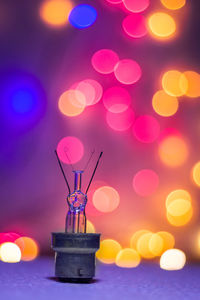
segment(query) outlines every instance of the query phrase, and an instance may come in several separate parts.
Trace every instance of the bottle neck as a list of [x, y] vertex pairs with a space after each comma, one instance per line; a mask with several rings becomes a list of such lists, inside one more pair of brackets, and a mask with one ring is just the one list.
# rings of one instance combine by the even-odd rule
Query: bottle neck
[[75, 191], [80, 190], [81, 190], [82, 173], [84, 172], [81, 171], [74, 171], [74, 177], [75, 175], [74, 180], [74, 189]]

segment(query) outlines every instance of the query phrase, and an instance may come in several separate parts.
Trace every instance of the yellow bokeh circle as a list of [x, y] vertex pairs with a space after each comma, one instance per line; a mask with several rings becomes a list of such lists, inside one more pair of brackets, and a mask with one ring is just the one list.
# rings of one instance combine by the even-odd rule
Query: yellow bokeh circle
[[173, 96], [180, 96], [185, 95], [188, 89], [188, 81], [185, 75], [182, 73], [176, 70], [172, 70], [165, 72], [162, 78], [162, 86], [165, 92], [170, 95]]
[[69, 117], [74, 117], [80, 115], [84, 110], [86, 106], [85, 96], [80, 91], [76, 90], [68, 90], [62, 94], [59, 99], [58, 106], [60, 111], [65, 115]]
[[189, 211], [186, 214], [178, 216], [173, 216], [171, 215], [167, 212], [166, 216], [169, 223], [172, 225], [177, 227], [187, 225], [185, 224], [189, 223], [193, 215], [193, 211], [192, 206]]
[[100, 249], [97, 251], [96, 256], [100, 261], [106, 264], [112, 264], [114, 263], [117, 256], [117, 255], [122, 248], [120, 244], [116, 241], [112, 239], [104, 239], [100, 244]]
[[192, 98], [199, 97], [200, 97], [200, 74], [196, 72], [192, 71], [187, 71], [183, 73], [186, 78], [188, 82], [188, 87], [186, 93], [187, 96]]
[[173, 248], [175, 244], [175, 240], [174, 236], [170, 233], [165, 231], [159, 231], [161, 232], [157, 232], [157, 236], [158, 234], [163, 240], [163, 247], [162, 252], [164, 252], [169, 249]]
[[140, 237], [145, 234], [148, 233], [150, 233], [150, 231], [145, 229], [143, 229], [136, 231], [132, 236], [130, 242], [130, 247], [134, 249], [138, 248], [137, 247], [137, 243]]
[[138, 239], [137, 244], [137, 249], [136, 249], [137, 251], [141, 256], [142, 257], [146, 259], [150, 259], [156, 256], [150, 251], [149, 247], [149, 243], [151, 238], [153, 234], [151, 233], [146, 233], [144, 234]]
[[148, 20], [148, 26], [150, 31], [153, 35], [154, 36], [161, 39], [165, 39], [170, 37], [175, 33], [176, 29], [176, 24], [174, 20], [169, 14], [162, 12], [156, 12], [151, 15]]
[[177, 98], [173, 96], [168, 95], [165, 91], [161, 90], [154, 94], [152, 101], [152, 105], [155, 112], [160, 115], [166, 117], [172, 116], [173, 115], [177, 112], [179, 105]]
[[186, 0], [161, 0], [161, 3], [167, 8], [171, 10], [177, 10], [181, 8], [186, 4]]
[[86, 232], [89, 233], [95, 233], [96, 232], [95, 227], [92, 223], [92, 221], [91, 223], [88, 219], [87, 221]]
[[181, 189], [177, 189], [179, 190], [175, 190], [171, 192], [170, 192], [166, 199], [166, 207], [167, 209], [169, 205], [175, 200], [179, 199], [183, 199], [188, 201], [191, 202], [191, 196], [189, 192], [185, 190]]
[[136, 250], [130, 248], [126, 248], [121, 250], [120, 251], [117, 255], [116, 260], [115, 262], [117, 266], [125, 268], [132, 268], [136, 267], [140, 264], [141, 258], [140, 260], [140, 256]]
[[200, 186], [200, 161], [196, 163], [193, 168], [192, 173], [193, 179], [195, 183], [199, 188]]
[[151, 253], [155, 256], [159, 256], [163, 253], [164, 243], [163, 239], [159, 234], [155, 233], [156, 234], [152, 234], [151, 238], [150, 236], [149, 245], [149, 249]]

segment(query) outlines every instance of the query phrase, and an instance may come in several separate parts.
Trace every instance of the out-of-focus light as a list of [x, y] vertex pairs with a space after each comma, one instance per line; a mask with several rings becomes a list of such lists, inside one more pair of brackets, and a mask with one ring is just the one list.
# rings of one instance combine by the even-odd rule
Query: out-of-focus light
[[176, 70], [170, 70], [165, 73], [162, 78], [162, 86], [165, 92], [170, 95], [173, 96], [181, 96], [185, 94], [187, 92], [188, 88], [188, 81], [185, 75], [182, 73]]
[[141, 12], [147, 9], [150, 3], [149, 0], [123, 0], [124, 5], [127, 9], [128, 10], [132, 12], [137, 13]]
[[143, 169], [136, 173], [136, 174], [133, 179], [133, 187], [136, 193], [141, 196], [148, 196], [153, 194], [156, 190], [159, 184], [159, 178], [157, 174], [152, 170], [148, 169]]
[[177, 136], [170, 136], [164, 139], [163, 140], [159, 145], [158, 153], [161, 160], [164, 164], [170, 167], [178, 167], [184, 164], [188, 157], [188, 149], [186, 144], [182, 138]]
[[108, 124], [113, 130], [120, 131], [125, 131], [129, 129], [132, 125], [134, 121], [134, 114], [133, 110], [129, 108], [129, 109], [120, 113], [113, 113], [109, 111], [107, 111], [106, 116], [106, 120]]
[[122, 249], [117, 255], [115, 262], [117, 266], [124, 268], [132, 268], [136, 267], [140, 264], [141, 258], [140, 260], [140, 256], [136, 250], [128, 248], [124, 248], [126, 249]]
[[200, 74], [196, 72], [192, 71], [187, 71], [183, 73], [186, 78], [188, 82], [188, 87], [186, 93], [187, 96], [192, 98], [199, 97], [200, 95]]
[[146, 35], [147, 34], [146, 23], [145, 17], [141, 15], [137, 14], [132, 14], [130, 15], [125, 17], [123, 21], [122, 26], [126, 34], [134, 38], [140, 38]]
[[169, 206], [168, 204], [167, 211], [171, 216], [172, 216], [176, 217], [184, 215], [189, 211], [191, 210], [191, 202], [188, 201], [183, 199], [176, 199], [178, 200], [174, 200]]
[[62, 94], [59, 99], [58, 106], [61, 112], [65, 115], [69, 117], [74, 117], [80, 115], [84, 110], [86, 105], [86, 101], [85, 97], [83, 93], [77, 90], [68, 90]]
[[161, 3], [167, 8], [172, 10], [176, 10], [181, 8], [186, 4], [186, 0], [161, 0]]
[[196, 185], [200, 187], [200, 161], [196, 163], [193, 168], [192, 173], [193, 179], [196, 184]]
[[71, 11], [73, 7], [71, 1], [67, 0], [46, 0], [44, 1], [43, 1], [40, 7], [40, 16], [43, 21], [49, 25], [55, 27], [60, 27], [66, 25], [68, 22], [68, 18]]
[[169, 193], [166, 199], [166, 208], [168, 208], [168, 207], [172, 202], [176, 200], [181, 199], [191, 202], [191, 196], [188, 191], [181, 189], [177, 189], [179, 190], [175, 190]]
[[152, 100], [152, 104], [154, 111], [158, 114], [162, 116], [167, 117], [174, 115], [177, 112], [179, 105], [178, 99], [176, 97], [168, 95], [165, 91], [161, 90], [158, 90], [154, 95]]
[[144, 234], [138, 239], [137, 244], [137, 249], [136, 249], [140, 255], [144, 258], [149, 259], [153, 258], [155, 255], [150, 251], [149, 247], [149, 243], [152, 236], [152, 233], [146, 233]]
[[94, 192], [93, 199], [93, 203], [97, 210], [101, 211], [102, 212], [110, 212], [114, 210], [118, 207], [120, 201], [120, 197], [117, 191], [113, 188], [109, 186], [104, 186], [99, 188]]
[[173, 216], [167, 212], [166, 216], [169, 223], [174, 226], [178, 227], [186, 225], [191, 219], [193, 215], [193, 211], [192, 206], [189, 211], [186, 212], [186, 214], [178, 216]]
[[115, 66], [119, 60], [117, 53], [110, 49], [101, 49], [94, 53], [94, 54], [91, 61], [93, 68], [98, 72], [102, 74], [109, 74], [113, 72]]
[[140, 237], [145, 234], [148, 233], [152, 233], [148, 230], [144, 229], [140, 230], [139, 230], [134, 233], [131, 238], [130, 243], [130, 247], [134, 249], [138, 248], [137, 247], [137, 243]]
[[171, 16], [166, 13], [160, 12], [158, 12], [151, 15], [148, 20], [148, 24], [150, 31], [153, 35], [153, 36], [161, 39], [165, 39], [170, 37], [175, 33], [176, 29], [176, 24], [174, 20]]
[[160, 132], [160, 126], [157, 120], [153, 117], [149, 115], [144, 115], [137, 118], [133, 126], [133, 133], [136, 138], [141, 142], [146, 143], [151, 143], [155, 141], [158, 137]]
[[97, 189], [103, 186], [106, 186], [107, 184], [106, 182], [98, 180], [99, 181], [94, 181], [88, 193], [87, 211], [87, 214], [90, 216], [98, 216], [102, 214], [102, 212], [101, 212], [94, 207], [96, 206], [94, 206], [92, 201], [94, 193], [95, 193], [96, 189]]
[[164, 246], [164, 242], [162, 237], [158, 234], [156, 233], [152, 235], [149, 241], [149, 249], [151, 253], [155, 256], [160, 256], [162, 254]]
[[0, 233], [0, 244], [2, 244], [6, 242], [10, 242], [14, 243], [15, 240], [21, 237], [19, 236], [21, 235], [12, 232], [9, 232], [5, 233]]
[[19, 247], [15, 244], [10, 242], [5, 242], [7, 243], [3, 243], [0, 247], [0, 257], [3, 262], [11, 263], [15, 263], [20, 262], [21, 258], [21, 252]]
[[114, 72], [116, 78], [119, 82], [127, 85], [136, 83], [141, 77], [142, 75], [142, 71], [139, 65], [136, 61], [129, 59], [125, 59], [121, 60], [115, 65]]
[[97, 16], [97, 12], [94, 7], [91, 6], [87, 4], [80, 4], [73, 8], [69, 15], [69, 21], [71, 24], [72, 25], [77, 28], [80, 29], [86, 28], [92, 25], [96, 20]]
[[131, 102], [131, 97], [128, 91], [121, 87], [115, 86], [108, 89], [104, 92], [103, 101], [103, 103], [106, 109], [113, 113], [119, 113], [125, 111], [130, 106]]
[[175, 240], [173, 235], [171, 233], [163, 231], [159, 231], [161, 232], [157, 232], [157, 236], [158, 234], [163, 240], [163, 245], [162, 252], [164, 252], [169, 249], [172, 249], [173, 248], [175, 244]]
[[95, 233], [96, 232], [95, 229], [94, 225], [92, 224], [93, 223], [88, 220], [87, 221], [87, 225], [86, 230], [87, 233]]
[[59, 157], [62, 162], [68, 164], [72, 164], [76, 163], [83, 157], [84, 151], [84, 147], [82, 143], [78, 138], [69, 136], [67, 137], [65, 137], [59, 141], [57, 148], [57, 152]]
[[111, 239], [104, 239], [100, 244], [100, 249], [97, 251], [96, 256], [100, 261], [106, 264], [113, 264], [115, 261], [117, 255], [122, 248], [120, 244], [116, 241]]
[[162, 255], [160, 259], [160, 268], [166, 270], [179, 270], [183, 268], [186, 262], [186, 257], [183, 251], [182, 251], [178, 249], [170, 249], [166, 251], [162, 254]]
[[31, 238], [27, 237], [21, 237], [15, 241], [15, 244], [20, 248], [21, 252], [21, 259], [24, 261], [29, 261], [33, 260], [38, 256], [39, 250], [37, 243]]
[[93, 99], [92, 98], [92, 102], [86, 104], [89, 105], [87, 106], [93, 105], [97, 103], [101, 100], [103, 92], [103, 89], [100, 83], [95, 80], [91, 79], [87, 79], [83, 81], [85, 82], [83, 83], [87, 83], [91, 85], [95, 91], [95, 95]]
[[108, 2], [112, 4], [117, 4], [122, 3], [123, 0], [105, 0]]

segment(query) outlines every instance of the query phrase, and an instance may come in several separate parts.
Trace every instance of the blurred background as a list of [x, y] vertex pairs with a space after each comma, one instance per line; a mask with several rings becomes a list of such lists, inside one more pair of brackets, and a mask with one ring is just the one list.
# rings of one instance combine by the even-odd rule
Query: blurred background
[[[84, 169], [92, 153], [94, 153], [83, 175], [83, 192], [87, 186], [100, 151], [105, 151], [88, 194], [87, 217], [90, 222], [90, 230], [102, 233], [102, 239], [114, 239], [124, 248], [130, 247], [130, 242], [136, 232], [143, 230], [156, 240], [152, 247], [158, 249], [159, 238], [154, 234], [158, 232], [168, 232], [175, 242], [175, 247], [184, 251], [189, 259], [198, 259], [200, 251], [199, 205], [200, 185], [200, 103], [200, 86], [199, 15], [200, 5], [199, 1], [185, 1], [153, 0], [149, 1], [85, 0], [34, 0], [0, 0], [0, 65], [0, 89], [1, 101], [0, 120], [1, 142], [0, 160], [1, 186], [0, 232], [12, 232], [35, 239], [42, 254], [52, 253], [50, 249], [51, 232], [64, 231], [66, 213], [68, 209], [66, 199], [68, 193], [54, 153], [56, 148], [73, 190], [73, 176], [72, 169]], [[137, 249], [144, 258], [150, 258], [144, 253], [142, 243]]]

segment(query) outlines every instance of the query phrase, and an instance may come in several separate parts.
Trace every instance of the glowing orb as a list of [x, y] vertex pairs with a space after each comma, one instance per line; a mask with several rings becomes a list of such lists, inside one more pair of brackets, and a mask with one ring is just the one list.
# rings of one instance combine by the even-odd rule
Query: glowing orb
[[59, 27], [66, 25], [68, 22], [68, 18], [71, 11], [73, 7], [71, 1], [61, 0], [47, 0], [43, 1], [40, 7], [40, 16], [42, 20], [50, 26]]
[[10, 242], [14, 243], [16, 239], [17, 239], [21, 236], [20, 235], [12, 232], [7, 232], [9, 233], [0, 233], [0, 244], [7, 243], [5, 242]]
[[67, 137], [65, 137], [59, 141], [57, 148], [57, 152], [60, 159], [63, 163], [69, 164], [73, 164], [78, 162], [83, 157], [84, 151], [84, 147], [82, 143], [78, 138], [69, 136]]
[[108, 0], [106, 1], [112, 4], [117, 4], [122, 3], [123, 0]]
[[97, 251], [96, 256], [100, 261], [106, 264], [113, 264], [115, 261], [117, 255], [121, 249], [121, 245], [116, 241], [111, 239], [104, 239], [100, 244], [100, 249]]
[[193, 210], [192, 205], [189, 210], [184, 214], [183, 215], [175, 216], [171, 215], [168, 211], [166, 215], [168, 222], [172, 225], [177, 227], [186, 225], [191, 219], [193, 215]]
[[58, 106], [61, 112], [65, 115], [70, 117], [74, 117], [79, 115], [80, 114], [84, 111], [86, 105], [86, 101], [85, 97], [83, 93], [77, 90], [68, 90], [61, 95], [59, 99]]
[[90, 190], [89, 188], [88, 196], [88, 200], [86, 210], [88, 215], [94, 216], [98, 216], [102, 214], [102, 212], [101, 212], [95, 208], [95, 207], [92, 201], [94, 193], [96, 190], [97, 189], [103, 186], [106, 186], [107, 184], [106, 182], [98, 180], [99, 181], [94, 181], [92, 184]]
[[2, 261], [4, 262], [11, 263], [15, 263], [20, 262], [21, 258], [21, 252], [19, 247], [15, 244], [10, 242], [5, 242], [7, 243], [3, 243], [0, 247], [0, 256]]
[[124, 20], [123, 21], [122, 26], [124, 30], [127, 34], [128, 35], [134, 38], [140, 38], [146, 35], [147, 33], [146, 24], [146, 20], [145, 20], [144, 16], [137, 14], [133, 15], [126, 16]]
[[101, 187], [94, 192], [93, 199], [93, 203], [97, 210], [101, 211], [102, 212], [110, 212], [114, 210], [118, 207], [120, 201], [120, 197], [117, 191], [113, 188], [109, 186], [105, 186]]
[[86, 28], [90, 26], [96, 21], [97, 15], [97, 11], [91, 6], [87, 4], [80, 4], [73, 8], [69, 16], [69, 21], [71, 24], [72, 25], [77, 28], [80, 29]]
[[136, 61], [129, 59], [125, 59], [121, 60], [115, 65], [114, 72], [116, 79], [120, 82], [127, 85], [132, 84], [136, 82], [141, 78], [142, 74], [142, 73], [141, 69], [139, 65]]
[[164, 164], [170, 167], [178, 167], [184, 164], [188, 157], [188, 149], [186, 144], [182, 138], [177, 136], [170, 136], [164, 139], [163, 140], [159, 145], [158, 153], [161, 160]]
[[87, 221], [87, 225], [86, 230], [87, 233], [95, 233], [96, 232], [95, 229], [94, 225], [92, 224], [93, 223], [88, 220]]
[[156, 92], [153, 97], [152, 102], [153, 109], [154, 109], [156, 113], [162, 116], [167, 117], [174, 115], [177, 112], [179, 105], [178, 99], [176, 97], [168, 95], [165, 91], [161, 90], [157, 92]]
[[146, 10], [150, 3], [149, 0], [123, 0], [124, 5], [127, 9], [128, 10], [135, 13], [138, 13], [143, 11]]
[[157, 232], [157, 236], [158, 234], [163, 240], [163, 244], [162, 253], [169, 249], [173, 248], [175, 244], [175, 240], [173, 235], [171, 233], [163, 231], [159, 231], [161, 232]]
[[173, 96], [180, 96], [184, 95], [187, 91], [188, 87], [188, 81], [185, 75], [182, 73], [176, 70], [170, 70], [163, 75], [162, 80], [162, 86], [165, 92], [170, 95]]
[[178, 249], [170, 249], [168, 250], [162, 254], [160, 261], [160, 268], [166, 270], [179, 270], [183, 268], [186, 262], [186, 257], [183, 251], [182, 251]]
[[103, 101], [103, 103], [106, 109], [113, 113], [119, 113], [125, 111], [130, 106], [131, 102], [131, 97], [128, 91], [121, 87], [115, 86], [108, 89], [104, 92]]
[[175, 190], [171, 192], [170, 192], [166, 199], [166, 207], [167, 209], [169, 205], [174, 201], [178, 199], [181, 199], [186, 200], [190, 202], [191, 202], [191, 196], [188, 191], [181, 189], [177, 189], [179, 190]]
[[152, 170], [148, 169], [144, 169], [142, 170], [141, 170], [134, 176], [133, 181], [133, 186], [136, 193], [141, 196], [148, 196], [153, 194], [156, 190], [159, 184], [159, 178], [157, 174]]
[[188, 82], [188, 88], [186, 92], [186, 94], [187, 96], [192, 98], [199, 97], [200, 95], [200, 74], [196, 72], [192, 71], [187, 71], [183, 73], [186, 78]]
[[192, 172], [193, 179], [196, 184], [196, 185], [200, 187], [200, 162], [197, 162], [194, 166]]
[[93, 54], [91, 62], [93, 67], [97, 72], [104, 74], [109, 74], [113, 72], [115, 66], [119, 60], [117, 53], [112, 50], [108, 49], [102, 49], [98, 51]]
[[191, 202], [183, 199], [179, 199], [175, 200], [167, 206], [167, 211], [170, 215], [175, 217], [178, 216], [185, 215], [190, 209], [191, 211]]
[[141, 260], [139, 255], [136, 250], [128, 248], [124, 248], [126, 249], [122, 249], [117, 255], [115, 262], [117, 266], [125, 268], [132, 268], [137, 267], [140, 263]]
[[120, 131], [125, 131], [129, 129], [132, 125], [134, 121], [134, 113], [132, 109], [127, 109], [126, 111], [119, 113], [113, 113], [109, 111], [107, 111], [106, 116], [106, 120], [108, 124], [113, 130]]
[[160, 126], [157, 120], [153, 117], [149, 115], [144, 115], [137, 118], [133, 126], [133, 133], [136, 138], [141, 142], [146, 143], [151, 143], [155, 141], [158, 137], [160, 133]]
[[39, 249], [37, 243], [32, 239], [28, 237], [21, 237], [15, 241], [15, 244], [20, 248], [21, 252], [21, 259], [24, 261], [30, 261], [35, 259], [38, 255]]
[[154, 235], [153, 233], [149, 241], [149, 249], [151, 253], [155, 256], [160, 256], [162, 254], [164, 246], [164, 242], [162, 237], [159, 234], [155, 233]]
[[137, 249], [136, 249], [140, 255], [144, 258], [149, 259], [153, 258], [155, 255], [150, 251], [149, 247], [149, 243], [152, 236], [152, 233], [145, 233], [147, 234], [143, 234], [138, 240], [137, 245]]
[[155, 37], [164, 39], [167, 38], [171, 37], [175, 32], [176, 30], [176, 24], [173, 18], [169, 15], [165, 13], [161, 12], [158, 12], [151, 15], [148, 20], [148, 25], [151, 32]]
[[91, 85], [89, 86], [92, 86], [95, 91], [95, 92], [94, 98], [92, 98], [92, 102], [90, 98], [90, 103], [89, 101], [87, 102], [86, 100], [86, 103], [88, 106], [93, 105], [97, 103], [101, 100], [103, 92], [103, 89], [99, 82], [95, 81], [97, 80], [89, 79], [84, 80], [84, 83], [89, 84]]
[[150, 232], [149, 230], [141, 229], [143, 230], [139, 230], [134, 233], [131, 238], [130, 243], [130, 247], [134, 249], [138, 248], [137, 247], [137, 243], [140, 237], [145, 234], [147, 233], [151, 233]]
[[161, 0], [161, 3], [167, 8], [172, 10], [176, 10], [181, 8], [186, 4], [186, 0]]

